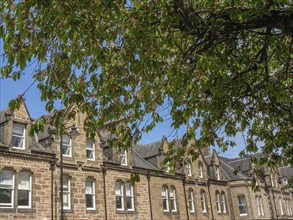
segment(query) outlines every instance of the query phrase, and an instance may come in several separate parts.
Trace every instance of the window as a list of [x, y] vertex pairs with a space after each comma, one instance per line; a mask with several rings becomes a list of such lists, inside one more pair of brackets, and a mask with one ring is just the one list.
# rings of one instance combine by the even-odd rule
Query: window
[[126, 182], [125, 186], [126, 190], [126, 206], [127, 210], [132, 211], [134, 210], [134, 204], [133, 191], [133, 187], [131, 183], [130, 182]]
[[223, 191], [221, 194], [222, 201], [221, 199], [222, 207], [222, 211], [223, 213], [227, 213], [226, 202], [225, 194]]
[[174, 187], [172, 185], [170, 188], [170, 195], [171, 211], [173, 212], [177, 212], [176, 199], [176, 191]]
[[68, 135], [63, 135], [62, 138], [62, 152], [64, 156], [72, 157], [70, 156], [72, 156], [72, 152], [71, 139]]
[[71, 204], [70, 187], [70, 177], [68, 176], [63, 176], [63, 208], [66, 209], [71, 209]]
[[202, 162], [199, 162], [198, 165], [198, 174], [200, 178], [203, 178], [203, 166]]
[[221, 208], [220, 195], [220, 194], [217, 190], [216, 195], [216, 205], [218, 213], [221, 213], [222, 212]]
[[124, 210], [124, 203], [123, 199], [124, 201], [123, 194], [123, 186], [122, 182], [118, 181], [117, 181], [115, 185], [115, 189], [116, 203], [116, 209], [119, 210]]
[[272, 175], [270, 175], [271, 186], [274, 187], [274, 180]]
[[86, 202], [86, 208], [89, 210], [94, 210], [95, 208], [95, 184], [94, 180], [89, 178], [90, 179], [86, 179], [85, 186]]
[[188, 161], [187, 160], [186, 167], [187, 171], [187, 175], [191, 177], [192, 176], [192, 172], [191, 163]]
[[260, 211], [262, 216], [264, 216], [264, 211], [262, 198], [260, 195], [259, 197]]
[[290, 199], [287, 199], [287, 203], [288, 211], [289, 215], [288, 213], [289, 216], [293, 216], [293, 214], [291, 206], [292, 205]]
[[259, 198], [257, 195], [255, 199], [256, 199], [256, 205], [258, 216], [262, 215], [261, 214], [260, 205]]
[[32, 185], [31, 176], [29, 172], [20, 172], [18, 180], [18, 207], [21, 208], [31, 208], [31, 189]]
[[238, 203], [240, 216], [246, 216], [247, 214], [246, 199], [244, 195], [240, 195], [239, 197], [238, 195]]
[[279, 199], [280, 213], [282, 215], [284, 215], [284, 213], [282, 205], [282, 200], [280, 196]]
[[190, 212], [193, 213], [195, 212], [194, 202], [194, 198], [193, 191], [194, 190], [190, 189], [188, 191], [188, 203]]
[[283, 185], [285, 188], [284, 190], [287, 192], [289, 191], [287, 187], [288, 183], [288, 179], [286, 178], [284, 178], [282, 179]]
[[95, 147], [94, 143], [91, 139], [87, 139], [86, 142], [86, 156], [88, 160], [95, 160]]
[[13, 171], [7, 170], [2, 170], [0, 173], [0, 207], [3, 208], [11, 208], [13, 207], [14, 189], [14, 175]]
[[215, 169], [215, 174], [216, 180], [220, 180], [220, 170], [218, 166], [216, 166]]
[[168, 196], [168, 191], [167, 186], [163, 186], [162, 189], [162, 194], [163, 208], [164, 212], [168, 212], [169, 211]]
[[168, 161], [165, 165], [165, 172], [169, 173], [170, 171], [170, 162]]
[[121, 150], [120, 153], [120, 164], [124, 166], [127, 166], [128, 165], [127, 160], [127, 151], [125, 150]]
[[203, 213], [207, 213], [206, 202], [205, 195], [205, 191], [203, 190], [202, 189], [200, 195], [201, 203], [202, 211]]
[[23, 149], [25, 148], [25, 125], [21, 124], [14, 123], [13, 125], [12, 138], [12, 146], [16, 148]]

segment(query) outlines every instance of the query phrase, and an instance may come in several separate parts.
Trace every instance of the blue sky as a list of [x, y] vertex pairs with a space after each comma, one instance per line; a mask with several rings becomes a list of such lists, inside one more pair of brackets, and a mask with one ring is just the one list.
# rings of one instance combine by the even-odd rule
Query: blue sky
[[[7, 107], [10, 100], [15, 98], [22, 93], [27, 90], [29, 86], [34, 82], [32, 77], [33, 73], [33, 68], [28, 67], [25, 71], [24, 70], [25, 74], [21, 76], [21, 79], [17, 81], [10, 79], [0, 79], [0, 110], [1, 110]], [[159, 124], [151, 131], [143, 135], [140, 143], [150, 143], [156, 141], [161, 140], [163, 135], [167, 136], [169, 140], [174, 139], [180, 137], [184, 134], [186, 128], [182, 126], [181, 128], [175, 131], [171, 126], [171, 120]], [[37, 118], [47, 113], [45, 109], [45, 102], [40, 102], [40, 93], [35, 84], [25, 93], [24, 98], [29, 111], [32, 118]], [[239, 152], [243, 149], [245, 145], [243, 139], [241, 135], [237, 135], [233, 140], [235, 140], [237, 146], [228, 150], [225, 153], [219, 152], [219, 148], [215, 148], [222, 156], [233, 157], [237, 157]], [[2, 42], [0, 38], [0, 54], [3, 54]], [[1, 58], [0, 63], [0, 69], [3, 65], [3, 61]]]
[[[0, 108], [1, 110], [7, 107], [10, 100], [17, 97], [18, 95], [23, 93], [29, 86], [33, 81], [30, 71], [25, 73], [18, 82], [11, 79], [0, 79]], [[175, 131], [171, 128], [171, 120], [159, 124], [151, 131], [146, 134], [144, 134], [140, 143], [150, 143], [161, 139], [163, 135], [167, 135], [168, 139], [173, 139], [179, 137], [183, 135], [185, 131], [185, 126]], [[40, 102], [40, 93], [35, 84], [26, 92], [24, 97], [27, 106], [30, 113], [33, 118], [37, 118], [47, 113], [45, 109], [45, 102]], [[239, 152], [244, 148], [244, 144], [242, 136], [238, 135], [235, 139], [237, 146], [228, 150], [228, 151], [224, 153], [220, 152], [220, 155], [230, 157], [237, 157]], [[218, 151], [220, 149], [214, 148]]]

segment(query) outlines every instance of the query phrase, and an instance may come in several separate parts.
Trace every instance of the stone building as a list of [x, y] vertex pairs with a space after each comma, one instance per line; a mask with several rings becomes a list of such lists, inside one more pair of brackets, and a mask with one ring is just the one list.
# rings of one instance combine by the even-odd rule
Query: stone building
[[[74, 124], [79, 134], [73, 137], [69, 133], [62, 136], [62, 147], [64, 174], [63, 181], [63, 196], [65, 219], [83, 220], [88, 219], [147, 219], [151, 220], [178, 219], [186, 220], [205, 219], [223, 220], [230, 219], [293, 219], [292, 189], [282, 188], [293, 174], [292, 168], [288, 166], [281, 167], [274, 173], [268, 173], [258, 180], [259, 190], [253, 191], [250, 185], [253, 180], [251, 172], [253, 166], [249, 159], [220, 157], [215, 151], [211, 152], [208, 148], [203, 149], [195, 161], [188, 157], [183, 162], [181, 167], [174, 171], [163, 163], [168, 149], [168, 140], [164, 137], [159, 141], [145, 145], [135, 145], [128, 151], [119, 151], [110, 147], [108, 140], [111, 135], [107, 130], [100, 130], [94, 139], [87, 138], [83, 129], [83, 116], [79, 113], [77, 118], [67, 124]], [[23, 101], [19, 109], [12, 112], [7, 109], [0, 111], [0, 219], [34, 219], [39, 220], [60, 219], [60, 138], [54, 132], [54, 128], [46, 126], [44, 132], [32, 137], [28, 135], [29, 128], [34, 121], [30, 115]], [[140, 181], [133, 185], [130, 179], [133, 174], [139, 174]], [[176, 140], [174, 145], [180, 148], [180, 140]], [[236, 168], [238, 173], [234, 174]]]

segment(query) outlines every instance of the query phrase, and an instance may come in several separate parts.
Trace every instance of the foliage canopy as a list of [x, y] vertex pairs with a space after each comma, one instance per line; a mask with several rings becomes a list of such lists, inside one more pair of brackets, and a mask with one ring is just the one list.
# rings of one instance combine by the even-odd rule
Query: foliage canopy
[[[293, 166], [293, 120], [292, 116], [293, 100], [292, 94], [293, 84], [292, 65], [293, 19], [292, 0], [252, 0], [248, 1], [236, 0], [232, 1], [218, 0], [209, 1], [177, 0], [124, 1], [120, 0], [99, 0], [83, 1], [37, 0], [19, 1], [7, 0], [0, 3], [0, 36], [4, 42], [4, 64], [1, 68], [2, 77], [19, 79], [27, 66], [36, 60], [33, 75], [41, 92], [41, 99], [47, 102], [46, 108], [48, 112], [54, 111], [54, 102], [59, 99], [67, 107], [73, 103], [88, 115], [85, 126], [90, 134], [107, 122], [120, 120], [128, 124], [130, 128], [118, 127], [125, 145], [140, 138], [142, 132], [150, 131], [158, 122], [165, 120], [162, 113], [168, 112], [173, 122], [174, 129], [189, 123], [190, 128], [182, 140], [196, 138], [194, 148], [212, 145], [217, 145], [224, 150], [235, 144], [228, 140], [239, 132], [245, 132], [247, 146], [242, 155], [258, 151], [256, 141], [263, 141], [262, 152], [271, 156], [265, 158], [271, 167], [282, 159]], [[42, 117], [33, 129], [40, 129], [45, 121]], [[52, 123], [58, 124], [60, 115]], [[15, 100], [10, 106], [16, 106]], [[176, 152], [182, 156], [185, 152]], [[191, 149], [187, 154], [193, 154]]]

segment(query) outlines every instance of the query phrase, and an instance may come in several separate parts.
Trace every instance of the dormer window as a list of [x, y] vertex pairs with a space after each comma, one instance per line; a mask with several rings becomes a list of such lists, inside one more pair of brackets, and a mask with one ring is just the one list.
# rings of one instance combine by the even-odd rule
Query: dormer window
[[218, 166], [216, 166], [215, 169], [215, 174], [216, 180], [220, 180], [220, 170]]
[[187, 161], [186, 166], [187, 172], [187, 174], [190, 178], [192, 176], [192, 172], [191, 163], [188, 161]]
[[86, 155], [88, 160], [95, 160], [95, 148], [94, 143], [91, 139], [87, 139], [86, 142]]
[[127, 151], [125, 150], [121, 150], [120, 153], [120, 164], [124, 166], [127, 166], [128, 165], [127, 158]]
[[199, 178], [203, 178], [203, 166], [202, 162], [199, 162], [198, 165], [198, 172]]
[[21, 149], [25, 149], [25, 125], [16, 123], [13, 124], [12, 137], [12, 146], [15, 148]]
[[72, 147], [71, 138], [67, 135], [63, 135], [62, 138], [62, 152], [64, 156], [71, 157], [72, 155]]

